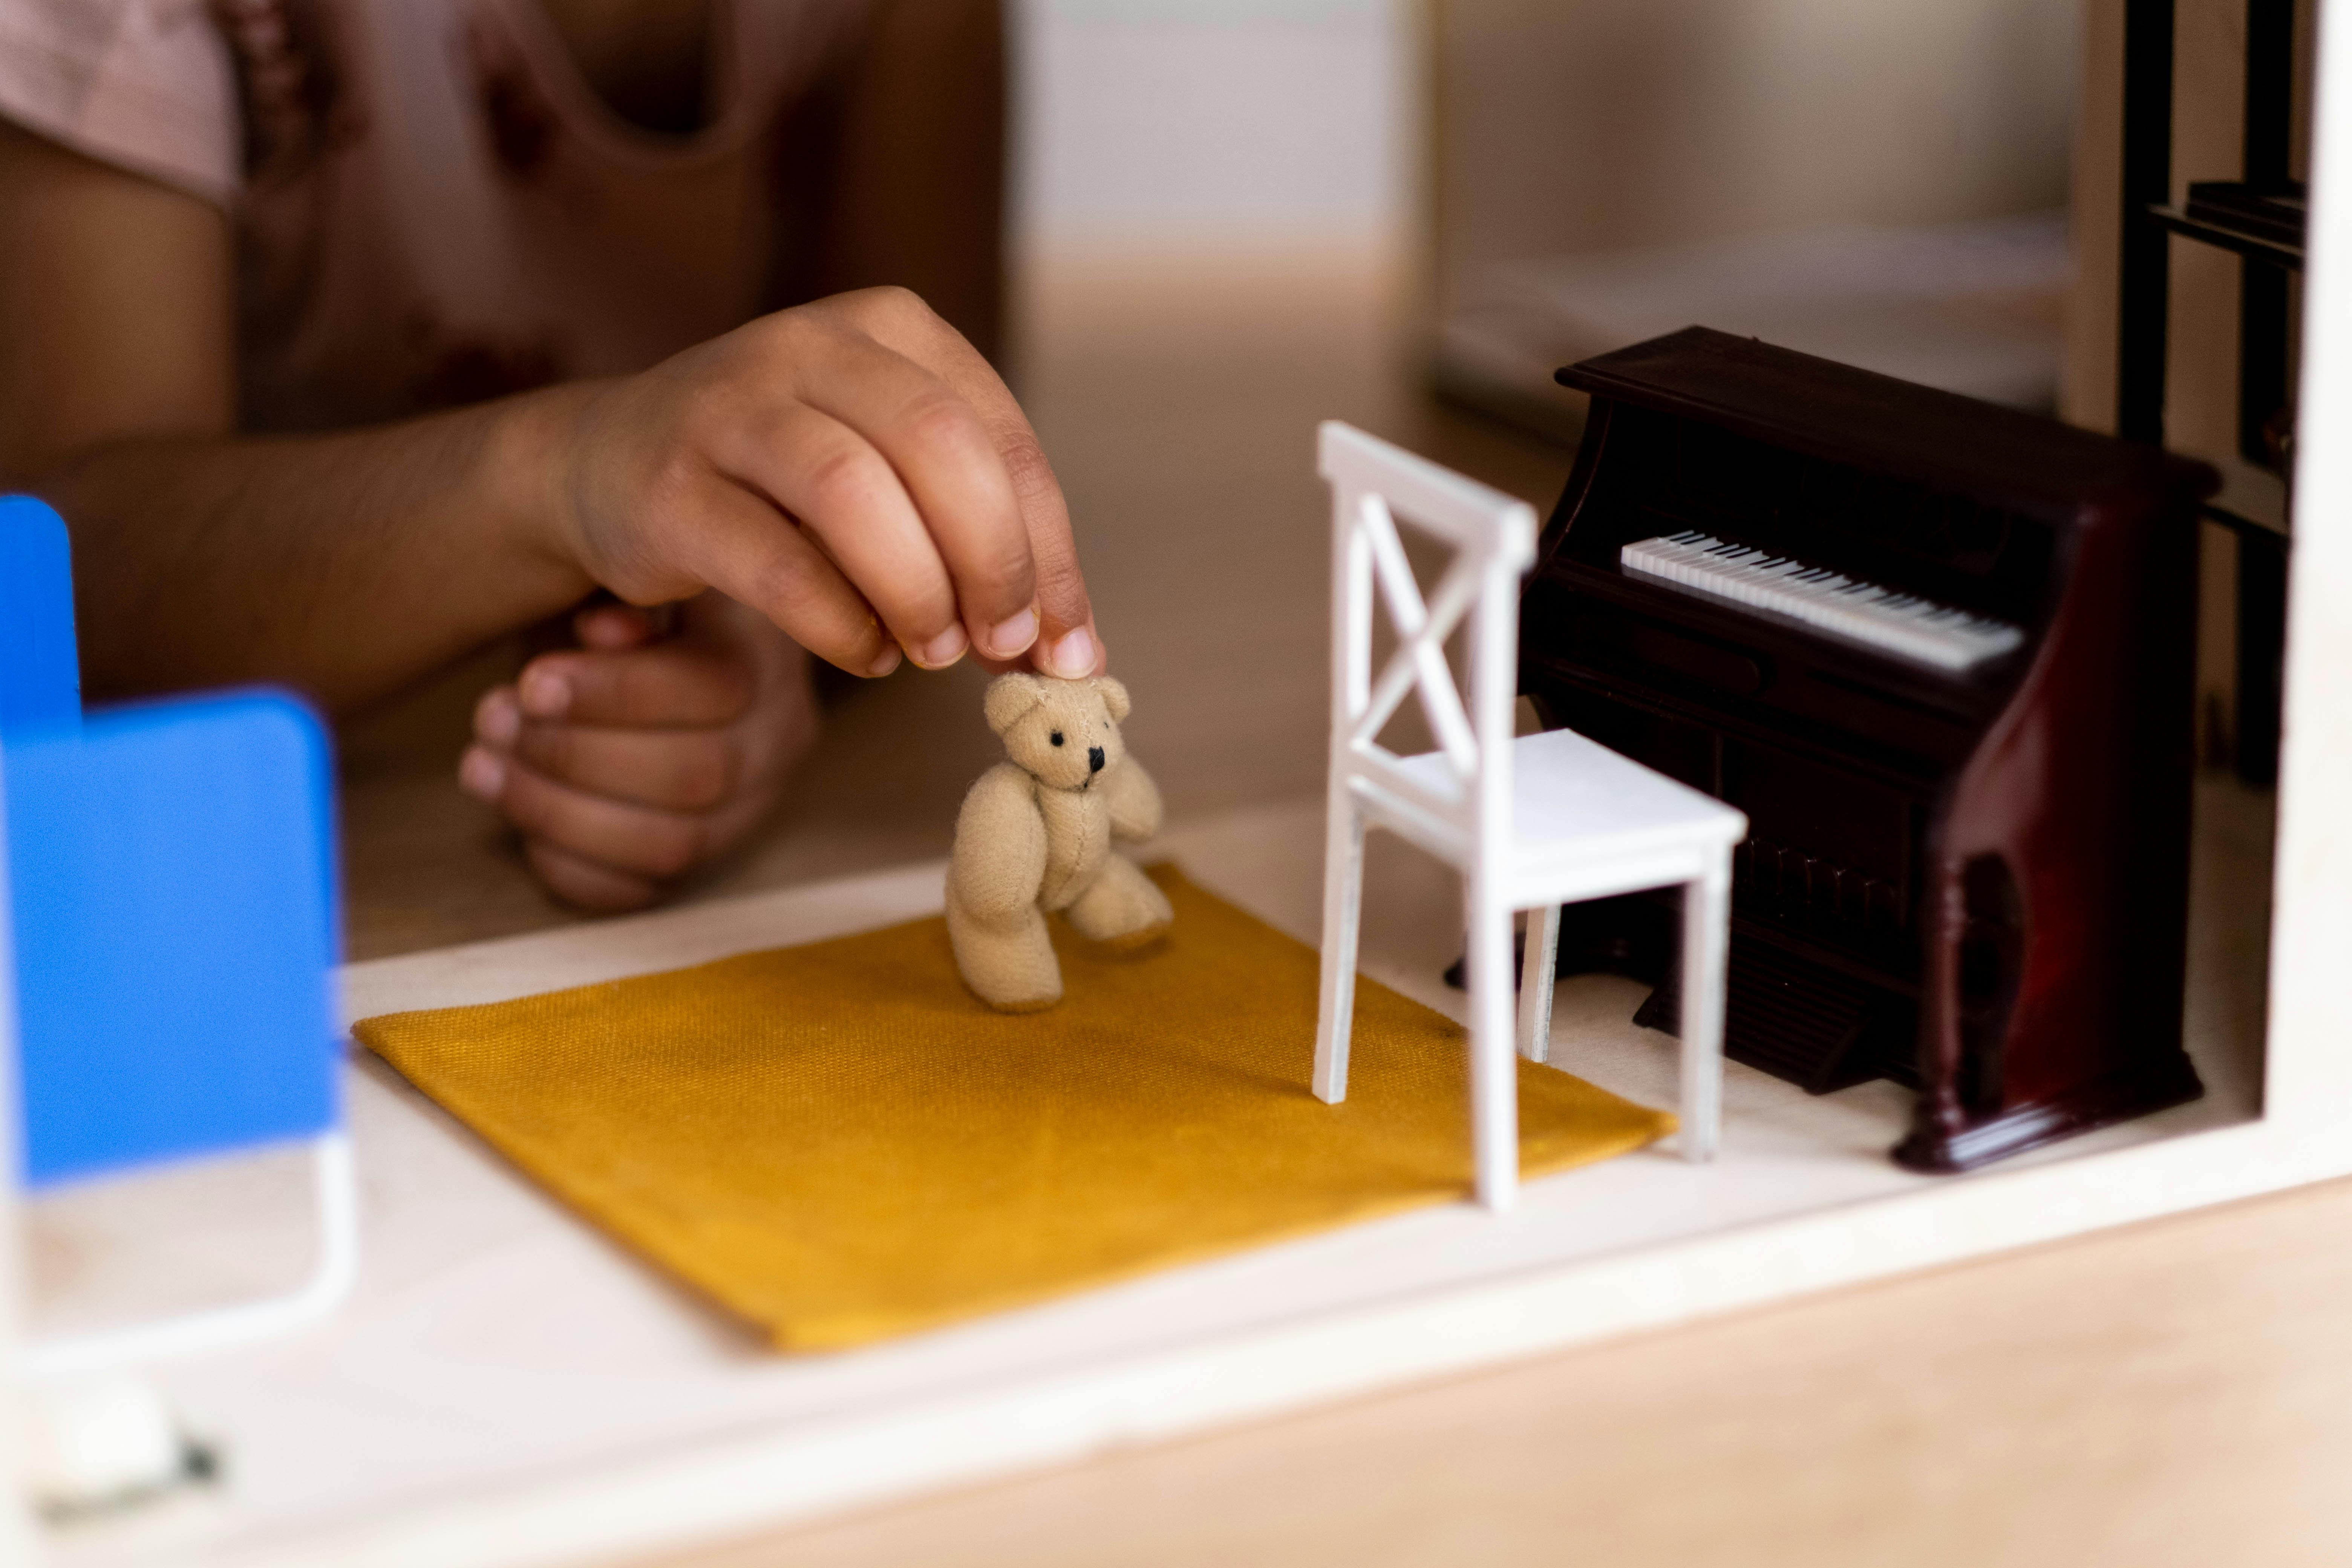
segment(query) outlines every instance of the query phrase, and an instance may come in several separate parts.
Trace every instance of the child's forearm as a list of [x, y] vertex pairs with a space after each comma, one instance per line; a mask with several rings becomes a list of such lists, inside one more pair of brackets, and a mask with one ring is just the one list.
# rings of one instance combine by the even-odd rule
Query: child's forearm
[[939, 668], [973, 649], [1002, 665], [1021, 658], [1074, 679], [1103, 662], [1062, 496], [1025, 417], [987, 363], [912, 293], [880, 288], [773, 313], [632, 376], [568, 385], [402, 425], [322, 437], [119, 437], [78, 447], [34, 479], [77, 529], [92, 690], [107, 693], [246, 679], [286, 679], [337, 708], [365, 702], [497, 632], [564, 606], [596, 584], [637, 605], [683, 600], [712, 587], [767, 617], [810, 651], [857, 675], [885, 675], [901, 658]]
[[514, 626], [562, 610], [593, 586], [554, 526], [557, 433], [590, 387], [567, 386], [393, 426], [304, 438], [172, 437], [119, 440], [80, 452], [31, 484], [68, 518], [76, 551], [77, 605], [86, 689], [93, 698], [262, 679], [294, 684], [334, 710], [361, 706]]

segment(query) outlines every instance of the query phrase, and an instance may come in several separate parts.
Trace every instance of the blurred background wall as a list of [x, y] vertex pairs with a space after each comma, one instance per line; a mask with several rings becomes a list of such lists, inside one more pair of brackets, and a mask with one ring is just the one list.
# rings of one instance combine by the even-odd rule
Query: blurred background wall
[[1019, 243], [1053, 248], [1361, 242], [1392, 239], [1431, 205], [1438, 274], [1450, 279], [1478, 262], [1734, 236], [1830, 221], [1931, 223], [2063, 205], [2077, 72], [2075, 0], [1020, 0], [1014, 10], [1019, 104], [1014, 158]]
[[2072, 274], [2065, 214], [2079, 23], [2074, 0], [1430, 0], [1430, 266], [1434, 368], [1448, 393], [1566, 437], [1581, 410], [1549, 384], [1550, 368], [1696, 322], [1996, 401], [2044, 409], [2057, 401], [2061, 302]]
[[1439, 107], [1440, 279], [1453, 289], [1478, 264], [1560, 253], [1718, 238], [1832, 222], [1934, 223], [2062, 205], [2075, 84], [2075, 5], [2069, 0], [1435, 0]]
[[1234, 257], [1288, 248], [1382, 252], [1407, 261], [1420, 353], [1448, 393], [1568, 439], [1578, 414], [1548, 383], [1555, 365], [1698, 321], [1980, 395], [2042, 408], [2058, 402], [2061, 298], [2072, 274], [2065, 216], [2080, 25], [2077, 0], [1022, 0], [1016, 10], [1015, 253], [1052, 266], [1087, 255]]
[[1411, 172], [1423, 138], [1414, 0], [1018, 0], [1015, 8], [1014, 242], [1017, 253], [1314, 248], [1395, 245], [1414, 206]]

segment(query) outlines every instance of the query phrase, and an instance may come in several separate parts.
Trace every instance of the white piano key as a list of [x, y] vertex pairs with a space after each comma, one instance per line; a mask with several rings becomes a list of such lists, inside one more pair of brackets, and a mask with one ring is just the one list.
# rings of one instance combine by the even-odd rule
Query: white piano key
[[1621, 550], [1622, 567], [1748, 606], [1791, 617], [1885, 651], [1947, 669], [1962, 670], [2019, 647], [2024, 635], [2020, 627], [1754, 547], [1722, 541], [1697, 530], [1629, 543]]

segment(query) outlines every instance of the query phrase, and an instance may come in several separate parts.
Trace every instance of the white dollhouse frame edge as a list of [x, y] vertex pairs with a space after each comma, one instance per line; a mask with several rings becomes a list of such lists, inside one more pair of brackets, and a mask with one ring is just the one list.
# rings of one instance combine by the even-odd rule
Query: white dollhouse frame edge
[[[1444, 1376], [1585, 1342], [2352, 1173], [2352, 440], [2305, 439], [2296, 462], [2298, 531], [2291, 583], [2263, 1115], [2250, 1122], [2094, 1155], [1993, 1173], [1822, 1212], [1303, 1319], [1057, 1373], [866, 1412], [804, 1429], [720, 1438], [355, 1529], [236, 1556], [238, 1563], [502, 1564], [604, 1561], [1071, 1460], [1124, 1443], [1160, 1439], [1403, 1383]], [[2323, 26], [2318, 71], [2301, 406], [2304, 430], [2352, 432], [2352, 39]], [[16, 1247], [8, 1183], [0, 1188], [0, 1369], [9, 1368]], [[10, 1486], [0, 1498], [0, 1558], [20, 1562], [21, 1516]], [[11, 1389], [0, 1370], [0, 1477], [13, 1474]]]

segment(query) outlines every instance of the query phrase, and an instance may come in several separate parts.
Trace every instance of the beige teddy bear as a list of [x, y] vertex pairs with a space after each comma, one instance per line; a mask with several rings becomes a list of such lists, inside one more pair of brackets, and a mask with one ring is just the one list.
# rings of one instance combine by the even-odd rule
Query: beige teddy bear
[[1005, 1012], [1040, 1011], [1059, 1002], [1064, 987], [1044, 917], [1057, 910], [1084, 938], [1125, 949], [1150, 942], [1173, 923], [1167, 896], [1110, 844], [1148, 840], [1160, 826], [1162, 806], [1155, 784], [1124, 748], [1118, 722], [1130, 711], [1128, 692], [1114, 678], [1065, 680], [1016, 672], [992, 681], [983, 702], [988, 723], [1003, 741], [1010, 760], [992, 767], [970, 790], [960, 811], [946, 891], [946, 919], [958, 966], [969, 988], [991, 1006]]

